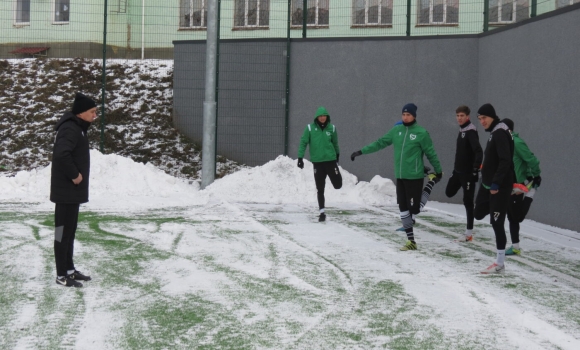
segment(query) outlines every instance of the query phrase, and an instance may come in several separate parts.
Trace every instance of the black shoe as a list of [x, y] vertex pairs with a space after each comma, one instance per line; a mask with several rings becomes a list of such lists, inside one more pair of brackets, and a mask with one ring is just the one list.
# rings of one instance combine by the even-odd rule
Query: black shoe
[[92, 277], [83, 275], [80, 271], [76, 270], [73, 273], [68, 275], [67, 277], [71, 279], [71, 280], [90, 281]]
[[326, 216], [325, 213], [321, 213], [319, 217], [319, 222], [324, 222], [326, 220]]
[[72, 279], [67, 277], [63, 277], [61, 278], [57, 277], [56, 280], [56, 284], [67, 287], [74, 287], [78, 288], [83, 287], [82, 283], [76, 281]]

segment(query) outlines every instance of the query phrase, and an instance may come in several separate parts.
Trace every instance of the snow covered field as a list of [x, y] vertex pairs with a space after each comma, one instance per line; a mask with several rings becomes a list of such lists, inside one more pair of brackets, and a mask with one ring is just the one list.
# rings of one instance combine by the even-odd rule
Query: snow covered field
[[197, 183], [174, 178], [149, 165], [144, 165], [123, 157], [92, 152], [90, 203], [82, 205], [75, 249], [76, 267], [94, 278], [79, 290], [56, 286], [53, 250], [53, 205], [48, 200], [50, 168], [19, 173], [14, 177], [0, 177], [0, 349], [76, 348], [82, 349], [458, 349], [580, 349], [580, 234], [526, 220], [522, 226], [522, 257], [508, 257], [504, 276], [485, 276], [477, 273], [495, 260], [494, 234], [487, 220], [476, 222], [474, 243], [463, 244], [453, 242], [465, 230], [462, 206], [431, 202], [417, 220], [418, 251], [400, 252], [399, 248], [406, 240], [403, 233], [394, 231], [400, 224], [392, 181], [377, 177], [369, 183], [360, 181], [343, 170], [344, 186], [340, 191], [327, 187], [328, 222], [318, 223], [312, 165], [307, 161], [304, 171], [297, 168], [294, 160], [283, 156], [263, 166], [241, 170], [200, 191]]

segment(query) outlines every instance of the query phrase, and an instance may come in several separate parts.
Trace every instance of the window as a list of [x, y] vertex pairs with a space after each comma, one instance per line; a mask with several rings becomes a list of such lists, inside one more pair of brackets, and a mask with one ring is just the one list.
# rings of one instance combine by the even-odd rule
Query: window
[[360, 26], [387, 25], [392, 25], [393, 5], [393, 0], [353, 0], [353, 25]]
[[458, 24], [459, 10], [459, 0], [419, 0], [418, 24], [429, 25], [454, 24]]
[[235, 0], [235, 4], [234, 27], [267, 27], [269, 24], [269, 0]]
[[54, 22], [57, 23], [68, 23], [69, 21], [70, 9], [70, 0], [55, 0], [54, 15]]
[[207, 0], [180, 0], [180, 19], [179, 28], [207, 28]]
[[15, 24], [29, 24], [30, 20], [30, 0], [17, 0], [16, 3]]
[[528, 0], [489, 0], [489, 24], [509, 24], [529, 18], [529, 7]]
[[[322, 26], [328, 26], [329, 22], [329, 0], [307, 0], [307, 26], [313, 26], [311, 27]], [[292, 0], [292, 26], [297, 27], [302, 26], [303, 20], [303, 0]]]
[[561, 8], [566, 6], [571, 5], [575, 3], [580, 3], [580, 0], [556, 0], [556, 8]]

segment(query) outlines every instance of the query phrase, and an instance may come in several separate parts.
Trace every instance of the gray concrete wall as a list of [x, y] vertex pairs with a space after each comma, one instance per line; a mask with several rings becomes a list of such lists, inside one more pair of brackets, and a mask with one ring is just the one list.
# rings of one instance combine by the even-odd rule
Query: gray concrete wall
[[[328, 109], [332, 122], [337, 126], [341, 151], [341, 166], [366, 182], [377, 174], [394, 179], [393, 147], [372, 154], [359, 157], [353, 163], [349, 158], [350, 154], [384, 135], [401, 117], [402, 106], [411, 101], [418, 106], [417, 122], [430, 132], [445, 173], [450, 174], [453, 167], [455, 145], [458, 128], [455, 118], [455, 108], [461, 104], [477, 105], [478, 45], [476, 36], [459, 38], [370, 40], [344, 41], [311, 41], [297, 42], [292, 45], [290, 113], [289, 124], [290, 131], [289, 156], [296, 157], [300, 137], [307, 123], [312, 122], [317, 107], [322, 105]], [[435, 186], [432, 196], [436, 200], [444, 200], [444, 185]]]
[[[580, 3], [534, 19], [478, 36], [350, 39], [313, 39], [292, 41], [290, 75], [289, 156], [296, 158], [300, 137], [306, 125], [312, 121], [317, 107], [325, 105], [338, 129], [341, 152], [341, 165], [362, 180], [369, 180], [376, 175], [393, 178], [393, 149], [388, 149], [350, 161], [350, 154], [382, 136], [400, 119], [402, 106], [411, 101], [418, 105], [418, 122], [430, 132], [445, 173], [444, 180], [435, 187], [431, 199], [460, 204], [461, 195], [449, 200], [443, 193], [447, 180], [452, 171], [458, 127], [455, 118], [455, 108], [462, 103], [472, 108], [472, 120], [478, 127], [482, 148], [490, 134], [485, 133], [477, 121], [477, 108], [487, 102], [494, 104], [500, 117], [509, 117], [515, 121], [516, 129], [541, 161], [543, 182], [528, 218], [580, 231], [580, 216], [576, 214], [580, 189], [573, 184], [580, 167], [575, 153], [580, 147], [580, 124], [574, 114], [580, 109], [580, 68]], [[230, 57], [220, 64], [220, 70], [229, 72], [220, 93], [220, 115], [227, 110], [227, 135], [218, 134], [218, 139], [231, 144], [218, 146], [218, 152], [239, 161], [254, 165], [264, 163], [283, 153], [278, 140], [283, 140], [283, 113], [274, 101], [283, 97], [281, 89], [285, 68], [282, 56], [275, 58], [285, 43], [250, 46], [245, 43], [228, 42], [222, 45]], [[205, 47], [198, 43], [175, 43], [175, 124], [187, 134], [201, 140], [201, 128], [203, 93], [203, 78]], [[272, 90], [272, 95], [264, 94], [264, 107], [258, 105], [257, 92]], [[267, 148], [273, 152], [256, 155], [254, 149]], [[256, 119], [270, 123], [271, 128], [261, 128]], [[237, 108], [244, 109], [241, 113], [233, 113]], [[262, 113], [269, 109], [268, 118]]]
[[[278, 40], [262, 40], [247, 42], [225, 42], [220, 44], [220, 54], [217, 135], [217, 154], [250, 165], [261, 165], [284, 153], [285, 128], [286, 57], [284, 54], [287, 42]], [[175, 44], [174, 86], [174, 123], [178, 129], [198, 143], [202, 144], [203, 107], [205, 80], [205, 43], [197, 41]]]
[[544, 223], [580, 230], [580, 214], [578, 216], [580, 189], [575, 183], [580, 173], [580, 160], [577, 153], [580, 149], [580, 122], [577, 116], [580, 108], [580, 3], [575, 10], [483, 37], [479, 40], [479, 85], [478, 104], [489, 102], [495, 106], [497, 115], [515, 120], [515, 130], [539, 159], [542, 172], [542, 184], [530, 211], [529, 217]]

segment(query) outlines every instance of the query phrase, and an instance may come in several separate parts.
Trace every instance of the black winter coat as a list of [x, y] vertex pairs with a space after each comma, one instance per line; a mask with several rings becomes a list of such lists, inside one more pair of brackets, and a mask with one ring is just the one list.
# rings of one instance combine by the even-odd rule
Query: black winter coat
[[[50, 200], [55, 203], [78, 204], [88, 202], [89, 194], [90, 151], [87, 133], [90, 123], [82, 120], [70, 112], [65, 112], [55, 127], [57, 133], [55, 139], [53, 150], [51, 174], [51, 187]], [[71, 181], [78, 177], [79, 173], [82, 174], [83, 179], [80, 184], [76, 185]]]
[[514, 145], [513, 138], [506, 124], [495, 120], [487, 130], [490, 134], [484, 154], [483, 164], [481, 173], [482, 175], [482, 183], [489, 188], [494, 183], [498, 185], [500, 189], [508, 189], [511, 191], [514, 181], [514, 167], [513, 163]]
[[473, 124], [469, 121], [462, 125], [461, 125], [457, 140], [454, 168], [455, 171], [461, 173], [472, 173], [475, 168], [479, 170], [483, 157], [483, 151], [480, 144], [477, 130]]

